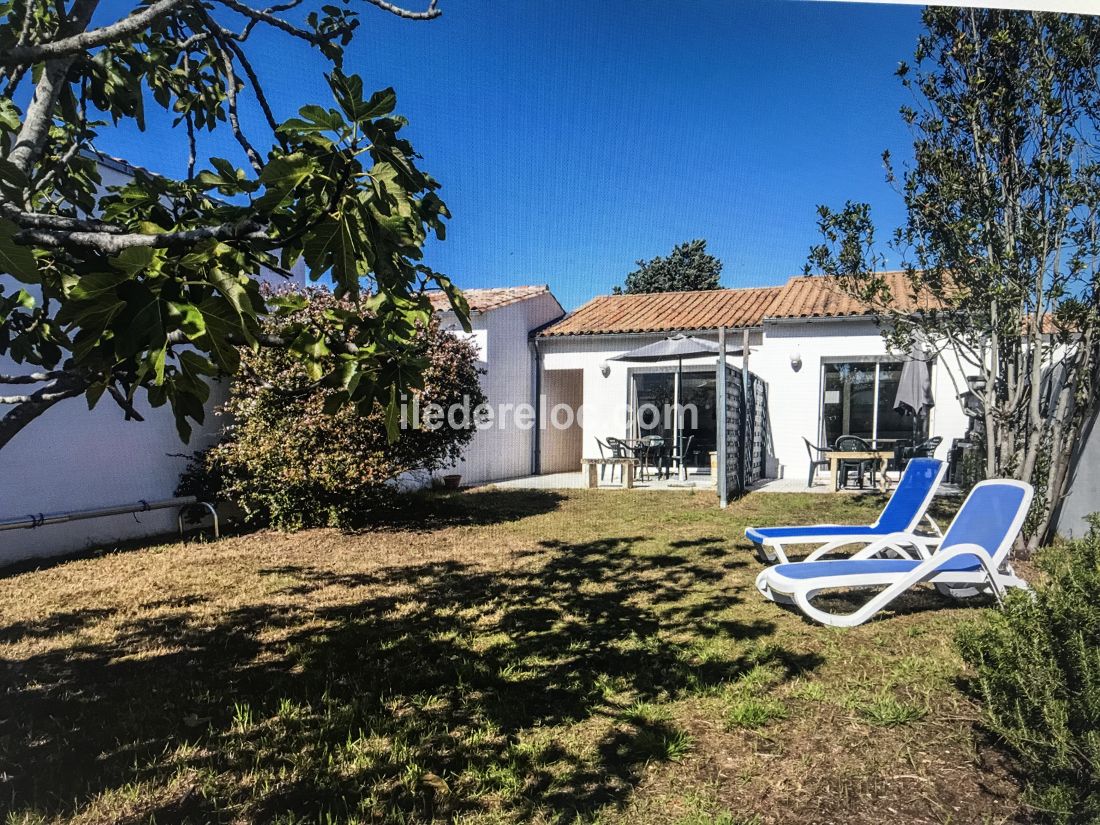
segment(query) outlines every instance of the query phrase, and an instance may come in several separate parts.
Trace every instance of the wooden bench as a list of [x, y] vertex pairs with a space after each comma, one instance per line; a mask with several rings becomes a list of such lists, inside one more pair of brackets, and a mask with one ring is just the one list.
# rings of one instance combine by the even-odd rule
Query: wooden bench
[[592, 458], [582, 459], [582, 474], [586, 474], [586, 487], [592, 489], [598, 487], [598, 480], [597, 467], [611, 465], [613, 477], [615, 466], [621, 466], [625, 487], [629, 489], [633, 488], [634, 482], [635, 467], [639, 464], [639, 460], [631, 457], [622, 457], [620, 458]]

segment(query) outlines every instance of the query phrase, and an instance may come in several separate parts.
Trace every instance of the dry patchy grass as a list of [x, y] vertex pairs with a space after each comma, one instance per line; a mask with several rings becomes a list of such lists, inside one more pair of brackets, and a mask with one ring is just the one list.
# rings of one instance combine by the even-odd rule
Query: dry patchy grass
[[882, 502], [848, 497], [753, 494], [721, 513], [709, 495], [606, 491], [564, 494], [489, 490], [423, 500], [416, 515], [373, 532], [351, 535], [321, 529], [292, 535], [268, 532], [110, 554], [0, 578], [0, 662], [6, 691], [0, 715], [0, 802], [10, 822], [513, 822], [734, 823], [813, 822], [1005, 822], [1017, 816], [1016, 787], [1004, 768], [975, 744], [975, 710], [956, 685], [963, 667], [950, 642], [956, 622], [976, 608], [949, 604], [931, 592], [914, 595], [868, 626], [844, 631], [816, 627], [758, 597], [751, 584], [759, 568], [742, 536], [745, 524], [866, 518]]

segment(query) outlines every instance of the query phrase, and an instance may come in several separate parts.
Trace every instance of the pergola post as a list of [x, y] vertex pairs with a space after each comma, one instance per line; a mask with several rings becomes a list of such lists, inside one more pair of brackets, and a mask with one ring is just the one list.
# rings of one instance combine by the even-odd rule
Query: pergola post
[[729, 501], [727, 470], [728, 429], [727, 402], [726, 331], [724, 327], [719, 327], [718, 334], [719, 353], [716, 368], [716, 399], [717, 449], [716, 486], [720, 507], [727, 508]]

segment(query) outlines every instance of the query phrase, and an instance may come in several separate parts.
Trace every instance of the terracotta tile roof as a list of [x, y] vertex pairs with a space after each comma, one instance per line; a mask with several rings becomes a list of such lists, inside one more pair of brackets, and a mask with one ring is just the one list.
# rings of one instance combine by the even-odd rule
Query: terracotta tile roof
[[[870, 306], [844, 293], [833, 278], [821, 276], [799, 276], [790, 279], [768, 311], [768, 317], [777, 319], [822, 318], [870, 315], [874, 312]], [[928, 294], [914, 295], [905, 273], [901, 271], [879, 272], [890, 288], [894, 308], [901, 312], [912, 312], [943, 306]]]
[[768, 308], [784, 288], [780, 287], [599, 296], [583, 305], [538, 334], [547, 337], [585, 334], [684, 331], [714, 329], [723, 326], [730, 328], [760, 326]]
[[[473, 313], [482, 313], [497, 309], [543, 294], [550, 292], [548, 285], [532, 285], [511, 287], [462, 289]], [[434, 309], [438, 311], [446, 311], [450, 309], [449, 301], [443, 292], [436, 290], [428, 293]]]

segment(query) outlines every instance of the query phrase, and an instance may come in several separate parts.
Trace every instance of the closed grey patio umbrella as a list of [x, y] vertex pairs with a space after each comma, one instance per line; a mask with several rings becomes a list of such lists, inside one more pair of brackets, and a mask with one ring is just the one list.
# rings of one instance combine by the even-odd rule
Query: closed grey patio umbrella
[[918, 424], [935, 404], [931, 387], [930, 367], [927, 355], [918, 343], [914, 343], [907, 359], [903, 364], [897, 391], [893, 405], [894, 410], [914, 417], [914, 438], [916, 438]]

